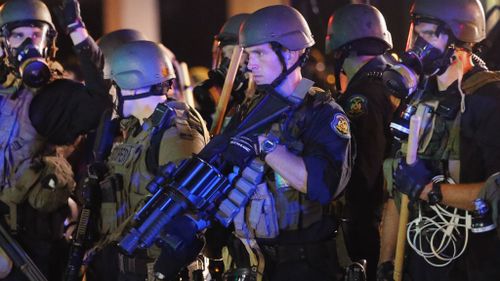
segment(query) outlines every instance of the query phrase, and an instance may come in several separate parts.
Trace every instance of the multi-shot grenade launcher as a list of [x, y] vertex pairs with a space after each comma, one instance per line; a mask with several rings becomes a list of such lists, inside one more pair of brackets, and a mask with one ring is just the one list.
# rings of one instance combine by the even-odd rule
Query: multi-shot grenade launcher
[[[240, 208], [245, 206], [249, 198], [255, 190], [255, 184], [259, 182], [258, 174], [263, 175], [259, 167], [252, 162], [238, 177], [229, 176], [231, 170], [218, 153], [207, 159], [202, 159], [196, 155], [189, 159], [183, 161], [177, 168], [171, 163], [162, 167], [159, 174], [148, 184], [147, 189], [153, 194], [135, 214], [129, 225], [128, 231], [118, 245], [123, 252], [130, 255], [138, 248], [145, 249], [151, 247], [155, 242], [162, 243], [165, 234], [163, 230], [175, 217], [186, 216], [193, 220], [193, 227], [200, 231], [206, 228], [211, 220], [216, 219], [226, 227], [230, 224]], [[281, 117], [287, 112], [299, 105], [274, 93], [265, 95], [240, 123], [235, 130], [223, 133], [229, 137], [254, 134], [269, 124]], [[207, 155], [203, 149], [198, 155]]]

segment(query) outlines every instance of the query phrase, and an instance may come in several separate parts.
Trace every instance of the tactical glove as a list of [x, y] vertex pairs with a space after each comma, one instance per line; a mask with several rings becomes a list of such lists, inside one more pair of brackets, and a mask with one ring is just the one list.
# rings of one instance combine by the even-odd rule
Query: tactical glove
[[421, 160], [417, 160], [416, 162], [410, 165], [403, 161], [400, 162], [393, 175], [396, 189], [400, 192], [408, 195], [411, 202], [418, 200], [423, 189], [427, 184], [431, 182], [432, 176], [431, 172], [426, 168], [425, 164]]
[[229, 144], [227, 148], [222, 155], [224, 160], [228, 162], [233, 165], [237, 166], [241, 168], [245, 168], [252, 160], [258, 156], [260, 152], [259, 142], [257, 136], [251, 137], [243, 136], [238, 137], [231, 137]]
[[84, 28], [85, 26], [82, 20], [80, 10], [80, 5], [78, 0], [63, 0], [61, 5], [54, 9], [54, 13], [61, 27], [65, 28], [67, 34], [69, 34], [77, 29], [81, 27]]
[[212, 138], [208, 144], [202, 149], [198, 155], [200, 158], [206, 161], [211, 161], [214, 156], [222, 154], [227, 148], [229, 144], [230, 139], [227, 135], [223, 134], [221, 134]]

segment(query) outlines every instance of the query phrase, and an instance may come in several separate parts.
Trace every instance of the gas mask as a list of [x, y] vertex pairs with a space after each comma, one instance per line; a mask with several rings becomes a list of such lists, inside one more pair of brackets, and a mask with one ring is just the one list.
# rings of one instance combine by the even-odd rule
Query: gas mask
[[51, 72], [44, 55], [44, 51], [33, 43], [31, 38], [27, 38], [19, 47], [13, 48], [11, 61], [17, 69], [25, 85], [34, 88], [38, 88], [48, 83], [51, 77]]
[[37, 23], [32, 25], [27, 25], [26, 28], [35, 27], [41, 29], [39, 33], [37, 31], [37, 38], [33, 40], [32, 35], [26, 36], [24, 40], [19, 43], [19, 36], [15, 37], [16, 33], [15, 27], [4, 27], [2, 31], [6, 42], [5, 50], [8, 56], [8, 60], [10, 67], [14, 69], [16, 75], [21, 78], [26, 86], [33, 88], [38, 88], [49, 82], [51, 77], [51, 71], [47, 63], [47, 58], [52, 55], [52, 46], [55, 34], [50, 28], [49, 25], [42, 23]]
[[[408, 38], [407, 51], [401, 55], [400, 62], [387, 69], [383, 75], [384, 83], [392, 90], [394, 95], [399, 98], [404, 98], [415, 91], [423, 77], [429, 77], [443, 74], [451, 63], [451, 59], [454, 52], [454, 46], [449, 44], [443, 51], [429, 43], [423, 38], [414, 32], [412, 27]], [[439, 36], [440, 28], [436, 32]]]

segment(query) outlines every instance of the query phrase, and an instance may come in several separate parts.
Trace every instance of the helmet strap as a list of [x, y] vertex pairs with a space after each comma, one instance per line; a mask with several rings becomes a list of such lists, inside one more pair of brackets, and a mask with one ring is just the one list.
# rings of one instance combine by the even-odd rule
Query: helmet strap
[[[270, 42], [271, 46], [273, 50], [276, 54], [282, 65], [282, 71], [280, 75], [272, 82], [271, 81], [270, 85], [272, 88], [276, 88], [285, 80], [287, 76], [291, 73], [298, 67], [302, 67], [305, 63], [309, 57], [310, 49], [306, 47], [305, 51], [291, 67], [287, 69], [287, 67], [285, 59], [283, 55], [283, 49], [282, 45], [276, 42]], [[258, 87], [256, 88], [260, 88], [262, 87]]]
[[334, 70], [335, 84], [337, 91], [341, 92], [341, 86], [340, 75], [343, 70], [343, 65], [345, 60], [349, 55], [351, 50], [350, 49], [350, 45], [347, 45], [335, 52], [334, 57]]

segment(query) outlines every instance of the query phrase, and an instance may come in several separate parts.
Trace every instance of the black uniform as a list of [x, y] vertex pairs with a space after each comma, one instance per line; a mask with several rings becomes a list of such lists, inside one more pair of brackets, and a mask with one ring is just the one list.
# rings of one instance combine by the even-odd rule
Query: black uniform
[[[460, 120], [459, 147], [460, 171], [460, 183], [470, 183], [483, 182], [492, 174], [500, 170], [500, 81], [488, 83], [469, 93], [466, 92], [465, 101], [465, 110], [462, 114]], [[469, 233], [469, 240], [465, 253], [447, 267], [441, 268], [432, 267], [412, 251], [409, 252], [408, 270], [413, 280], [451, 280], [455, 281], [468, 280], [480, 281], [493, 280], [500, 280], [500, 243], [495, 231], [479, 234]], [[436, 91], [426, 94], [429, 98], [440, 99], [440, 103], [446, 103], [446, 107], [454, 109], [454, 112], [459, 112], [461, 99], [456, 82], [443, 92]], [[462, 85], [474, 75], [479, 75], [486, 70], [476, 67], [464, 75]], [[439, 164], [428, 159], [428, 166], [433, 168], [438, 173], [446, 173]], [[442, 144], [443, 136], [432, 137], [432, 143], [435, 139]], [[436, 121], [450, 119], [450, 116], [438, 116]], [[453, 114], [451, 120], [457, 115]], [[424, 159], [430, 157], [423, 155]], [[439, 129], [437, 124], [435, 130]]]
[[375, 280], [376, 270], [379, 256], [380, 240], [378, 226], [380, 221], [381, 209], [383, 201], [383, 188], [384, 182], [382, 164], [389, 151], [392, 138], [389, 128], [393, 112], [388, 90], [381, 80], [382, 71], [386, 68], [387, 63], [381, 55], [370, 61], [361, 68], [349, 82], [346, 92], [339, 98], [339, 102], [352, 122], [352, 131], [356, 146], [356, 158], [351, 178], [346, 190], [346, 207], [344, 216], [348, 219], [345, 229], [345, 236], [346, 246], [350, 257], [354, 262], [365, 258], [368, 262], [368, 280]]
[[[307, 172], [307, 194], [303, 194], [291, 187], [277, 187], [273, 170], [267, 167], [266, 180], [270, 191], [275, 199], [275, 208], [277, 212], [279, 229], [279, 235], [273, 239], [257, 238], [257, 242], [265, 255], [266, 267], [264, 274], [264, 280], [336, 280], [336, 275], [338, 271], [334, 234], [336, 227], [336, 221], [326, 210], [337, 191], [345, 186], [348, 176], [344, 173], [346, 166], [349, 171], [351, 163], [350, 146], [351, 139], [349, 122], [343, 111], [327, 93], [321, 92], [310, 95], [317, 90], [313, 88], [305, 98], [303, 103], [296, 111], [279, 121], [281, 134], [281, 140], [287, 147], [289, 151], [301, 157], [304, 161]], [[244, 247], [236, 245], [236, 247], [230, 247], [230, 252], [235, 259], [237, 268], [249, 266], [238, 257], [245, 256]], [[245, 115], [237, 114], [233, 121]], [[231, 130], [233, 123], [226, 130]], [[238, 244], [239, 240], [235, 238], [235, 243]]]

